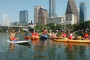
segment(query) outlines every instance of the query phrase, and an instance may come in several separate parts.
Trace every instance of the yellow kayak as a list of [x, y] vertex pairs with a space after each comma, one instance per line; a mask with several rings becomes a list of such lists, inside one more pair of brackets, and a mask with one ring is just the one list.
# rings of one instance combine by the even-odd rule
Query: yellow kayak
[[67, 38], [63, 39], [54, 39], [54, 41], [59, 42], [65, 42], [76, 43], [90, 43], [90, 40], [70, 40]]

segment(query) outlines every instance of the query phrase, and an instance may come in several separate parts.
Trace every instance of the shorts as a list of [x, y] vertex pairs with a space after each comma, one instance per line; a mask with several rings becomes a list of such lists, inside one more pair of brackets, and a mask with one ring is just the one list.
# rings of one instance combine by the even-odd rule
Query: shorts
[[12, 38], [12, 40], [15, 40], [17, 38]]

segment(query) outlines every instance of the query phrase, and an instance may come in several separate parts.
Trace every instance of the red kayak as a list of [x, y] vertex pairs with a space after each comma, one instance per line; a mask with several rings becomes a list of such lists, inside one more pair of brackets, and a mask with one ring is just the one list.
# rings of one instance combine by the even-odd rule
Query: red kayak
[[24, 36], [26, 39], [30, 39], [30, 37]]

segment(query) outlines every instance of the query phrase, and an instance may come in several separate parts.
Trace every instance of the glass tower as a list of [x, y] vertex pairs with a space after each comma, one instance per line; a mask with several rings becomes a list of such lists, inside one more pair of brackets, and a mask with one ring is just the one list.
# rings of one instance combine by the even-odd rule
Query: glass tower
[[55, 0], [49, 0], [49, 17], [55, 17], [56, 16], [55, 9]]
[[86, 6], [85, 2], [81, 2], [80, 5], [80, 15], [79, 13], [80, 17], [79, 15], [80, 21], [82, 20], [83, 21], [87, 21], [86, 14]]
[[25, 26], [23, 25], [28, 25], [28, 11], [26, 10], [22, 10], [24, 11], [20, 11], [20, 25]]

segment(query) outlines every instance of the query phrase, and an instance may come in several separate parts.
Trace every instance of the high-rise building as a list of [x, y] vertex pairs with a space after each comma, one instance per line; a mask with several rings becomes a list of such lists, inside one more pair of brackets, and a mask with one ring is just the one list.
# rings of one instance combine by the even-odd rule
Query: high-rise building
[[71, 14], [73, 14], [77, 16], [77, 18], [76, 22], [78, 23], [79, 22], [78, 19], [78, 12], [76, 4], [74, 0], [68, 0], [66, 11], [65, 15], [66, 13], [66, 15]]
[[26, 10], [22, 10], [24, 11], [20, 11], [20, 25], [25, 26], [23, 25], [28, 25], [28, 11]]
[[81, 2], [80, 5], [80, 9], [79, 13], [80, 11], [79, 16], [80, 22], [82, 20], [83, 21], [87, 21], [86, 14], [87, 14], [86, 11], [86, 6], [85, 2]]
[[45, 8], [42, 6], [35, 6], [34, 11], [34, 24], [38, 24], [38, 15], [40, 8]]
[[4, 21], [3, 25], [6, 26], [10, 26], [10, 21], [8, 20], [10, 20], [8, 15], [5, 15], [4, 13]]
[[38, 19], [38, 25], [45, 25], [45, 19], [48, 18], [49, 18], [49, 17], [48, 13], [46, 9], [40, 8]]
[[49, 17], [55, 17], [56, 16], [55, 9], [55, 0], [49, 0]]

